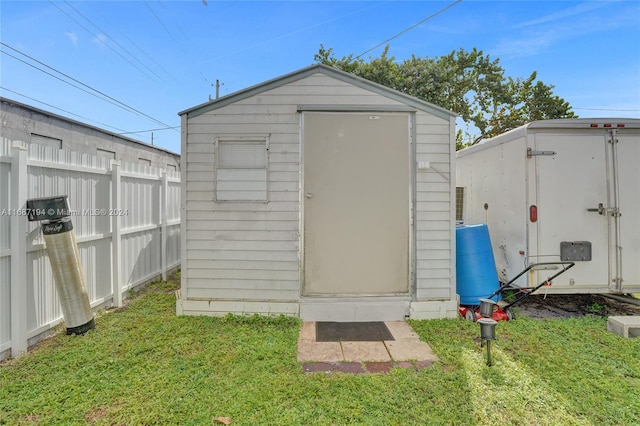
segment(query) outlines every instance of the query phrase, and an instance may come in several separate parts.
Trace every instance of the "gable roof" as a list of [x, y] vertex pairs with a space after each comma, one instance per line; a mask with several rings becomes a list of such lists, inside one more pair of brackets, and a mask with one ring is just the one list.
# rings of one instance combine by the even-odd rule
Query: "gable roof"
[[397, 101], [445, 119], [452, 117], [457, 117], [457, 114], [438, 106], [368, 80], [323, 64], [316, 64], [282, 76], [196, 106], [177, 113], [181, 116], [186, 114], [188, 118], [196, 117], [208, 112], [275, 88], [288, 84], [315, 74], [320, 73]]

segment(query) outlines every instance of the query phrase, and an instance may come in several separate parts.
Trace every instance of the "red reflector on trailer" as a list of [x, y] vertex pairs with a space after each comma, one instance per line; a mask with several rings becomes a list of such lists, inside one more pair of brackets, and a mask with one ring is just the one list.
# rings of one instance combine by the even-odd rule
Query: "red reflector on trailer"
[[620, 128], [624, 128], [625, 126], [625, 124], [624, 124], [620, 123], [622, 124], [617, 124], [617, 127]]
[[537, 206], [535, 205], [531, 205], [529, 211], [530, 209], [530, 221], [533, 222], [537, 222], [538, 217]]
[[592, 128], [597, 128], [598, 126], [598, 124], [593, 123], [589, 126]]
[[608, 128], [612, 127], [612, 125], [607, 123], [606, 125], [605, 123], [603, 127]]

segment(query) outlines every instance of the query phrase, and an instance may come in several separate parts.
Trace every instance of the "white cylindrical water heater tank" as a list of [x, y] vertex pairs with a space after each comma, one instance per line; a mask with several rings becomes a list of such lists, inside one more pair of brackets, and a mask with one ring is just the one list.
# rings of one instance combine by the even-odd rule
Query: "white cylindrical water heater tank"
[[63, 219], [43, 224], [42, 229], [47, 251], [53, 272], [57, 291], [64, 317], [67, 334], [82, 334], [95, 327], [93, 315], [90, 305], [83, 272], [80, 261], [76, 238], [71, 219], [68, 217]]
[[75, 234], [69, 213], [69, 208], [66, 195], [27, 200], [28, 221], [42, 221], [42, 230], [50, 263], [53, 271], [54, 279], [62, 310], [67, 334], [83, 334], [89, 330], [95, 328], [94, 317], [91, 309], [82, 268]]

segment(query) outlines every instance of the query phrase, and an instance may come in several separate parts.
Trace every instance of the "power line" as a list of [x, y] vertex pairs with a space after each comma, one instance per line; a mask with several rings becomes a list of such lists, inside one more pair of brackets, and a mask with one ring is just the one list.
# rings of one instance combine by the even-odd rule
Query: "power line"
[[128, 112], [134, 112], [147, 118], [148, 118], [157, 123], [169, 127], [171, 126], [158, 120], [128, 105], [123, 103], [112, 97], [54, 68], [49, 66], [46, 64], [0, 41], [0, 44], [5, 46], [48, 68], [64, 76], [69, 79], [82, 85], [107, 98], [107, 99], [102, 98], [94, 93], [91, 92], [69, 82], [36, 66], [25, 61], [5, 51], [0, 51], [1, 52], [31, 67], [60, 81], [102, 100], [106, 101], [127, 111]]
[[147, 1], [144, 1], [145, 4], [150, 11], [163, 28], [172, 39], [178, 47], [182, 50], [185, 55], [188, 55], [184, 48], [183, 48], [173, 35], [169, 30], [164, 23], [159, 17], [153, 10], [150, 6]]
[[[40, 100], [31, 97], [15, 91], [2, 86], [0, 86], [0, 89], [5, 91], [10, 92], [25, 98], [39, 103], [55, 109], [74, 116], [79, 118], [93, 122], [119, 131], [124, 131], [124, 130], [101, 122], [97, 121], [91, 119], [61, 108], [55, 106]], [[125, 134], [124, 132], [119, 134]]]
[[623, 112], [640, 112], [640, 109], [619, 109], [603, 108], [583, 107], [571, 107], [572, 109], [577, 110], [581, 110], [602, 111]]
[[[193, 44], [191, 40], [178, 21], [174, 20], [173, 23], [180, 31], [185, 39], [191, 44]], [[163, 8], [165, 7], [162, 1], [160, 0], [156, 0], [159, 5]]]
[[155, 131], [170, 130], [179, 128], [182, 126], [171, 126], [173, 127], [158, 128], [145, 130], [135, 131], [131, 131], [127, 132], [123, 131], [124, 132], [119, 133], [120, 135], [131, 134], [142, 133]]
[[178, 80], [174, 76], [161, 65], [143, 49], [134, 41], [121, 31], [120, 32], [123, 37], [124, 37], [135, 47], [144, 55], [150, 60], [161, 70], [174, 80]]
[[[13, 55], [5, 51], [0, 50], [0, 52], [21, 62], [29, 66], [62, 82], [80, 90], [88, 94], [98, 98], [98, 99], [105, 100], [94, 93], [92, 93], [87, 90], [73, 84], [57, 76], [39, 68], [32, 64], [28, 63], [28, 62]], [[1, 45], [5, 43], [0, 42]], [[127, 110], [128, 112], [132, 111]]]
[[130, 52], [123, 46], [119, 42], [114, 39], [105, 31], [97, 25], [90, 19], [83, 14], [71, 4], [66, 0], [64, 0], [65, 4], [72, 9], [79, 15], [87, 21], [103, 34], [116, 45], [119, 47], [130, 56], [137, 62], [162, 81], [162, 78]]
[[[191, 56], [174, 35], [169, 29], [169, 28], [158, 14], [154, 11], [149, 2], [145, 0], [144, 3], [145, 5], [157, 21], [167, 34], [187, 58]], [[173, 20], [172, 25], [178, 28], [191, 47], [193, 47], [193, 42], [186, 33], [181, 26], [176, 20]], [[200, 74], [204, 81], [208, 83], [207, 79], [202, 71], [203, 70], [198, 70], [199, 74]], [[158, 4], [164, 8], [164, 6], [160, 0], [157, 0]]]
[[372, 51], [402, 35], [411, 30], [421, 25], [425, 22], [441, 14], [454, 6], [463, 0], [457, 0], [452, 3], [448, 5], [444, 8], [433, 14], [425, 18], [419, 22], [405, 29], [393, 36], [387, 39], [357, 56], [353, 59], [358, 59], [362, 56]]
[[15, 59], [44, 73], [76, 88], [128, 111], [141, 115], [165, 127], [171, 127], [170, 125], [156, 119], [110, 96], [105, 93], [86, 84], [30, 56], [19, 50], [12, 47], [4, 42], [0, 41], [0, 45], [4, 46], [57, 73], [99, 94], [105, 98], [102, 98], [84, 89], [56, 76], [4, 51], [1, 52]]
[[[151, 61], [156, 67], [164, 72], [168, 76], [177, 82], [177, 78], [168, 71], [157, 61], [151, 56], [141, 47], [124, 32], [118, 29], [119, 33], [130, 43], [139, 51]], [[103, 15], [103, 19], [106, 19], [109, 24], [114, 25], [107, 19]]]
[[[104, 21], [111, 26], [116, 28], [120, 35], [123, 37], [132, 45], [142, 54], [153, 63], [153, 65], [165, 73], [169, 77], [176, 81], [177, 81], [176, 77], [169, 72], [144, 49], [137, 43], [129, 37], [126, 33], [121, 30], [106, 16], [94, 8], [92, 12], [99, 14]], [[85, 4], [90, 3], [86, 2]]]
[[92, 32], [82, 24], [52, 1], [53, 0], [49, 0], [49, 2], [64, 14], [86, 31], [90, 34], [98, 41], [115, 53], [121, 58], [127, 62], [152, 81], [153, 81], [150, 75], [140, 68], [135, 64], [125, 57], [119, 52], [103, 41], [102, 41], [100, 37]]
[[379, 4], [373, 4], [339, 16], [335, 16], [323, 21], [317, 22], [311, 25], [288, 32], [256, 43], [248, 46], [244, 46], [237, 50], [220, 55], [216, 57], [200, 63], [201, 64], [206, 64], [212, 62], [218, 61], [227, 57], [242, 53], [261, 46], [269, 44], [274, 42], [306, 31], [311, 29], [320, 27], [324, 25], [338, 21], [351, 16], [356, 15], [362, 12], [379, 6]]

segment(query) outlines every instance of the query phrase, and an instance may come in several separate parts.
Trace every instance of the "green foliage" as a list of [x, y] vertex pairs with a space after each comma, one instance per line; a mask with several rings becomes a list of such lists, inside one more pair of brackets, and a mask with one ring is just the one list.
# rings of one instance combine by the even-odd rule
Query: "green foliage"
[[60, 334], [40, 343], [29, 355], [0, 364], [0, 425], [53, 424], [75, 425], [94, 424], [159, 424], [212, 425], [219, 416], [232, 418], [233, 424], [322, 425], [349, 424], [522, 424], [601, 424], [605, 425], [640, 424], [640, 358], [640, 339], [624, 339], [606, 331], [606, 319], [533, 320], [525, 318], [498, 324], [492, 349], [493, 367], [486, 367], [477, 324], [458, 320], [410, 321], [413, 328], [441, 360], [420, 372], [397, 368], [386, 374], [359, 375], [339, 374], [305, 374], [296, 359], [300, 321], [294, 317], [228, 316], [220, 318], [175, 316], [175, 291], [179, 284], [158, 282], [137, 294], [126, 307], [96, 317], [97, 328], [80, 337]]
[[517, 292], [513, 291], [505, 291], [503, 294], [503, 300], [508, 303], [511, 303], [515, 301]]
[[601, 313], [607, 307], [602, 305], [597, 302], [595, 302], [590, 305], [586, 307], [586, 311], [591, 313], [596, 314]]
[[[467, 126], [466, 131], [458, 130], [456, 137], [458, 149], [487, 137], [491, 137], [535, 120], [576, 117], [567, 101], [553, 94], [553, 86], [536, 80], [537, 76], [536, 70], [526, 79], [507, 77], [498, 59], [494, 59], [475, 48], [471, 52], [461, 49], [437, 58], [413, 56], [400, 62], [390, 55], [388, 45], [379, 57], [366, 61], [351, 54], [340, 59], [335, 57], [331, 48], [327, 49], [321, 45], [314, 57], [315, 61], [337, 68], [453, 111], [461, 116]], [[471, 125], [479, 134], [469, 131]]]

